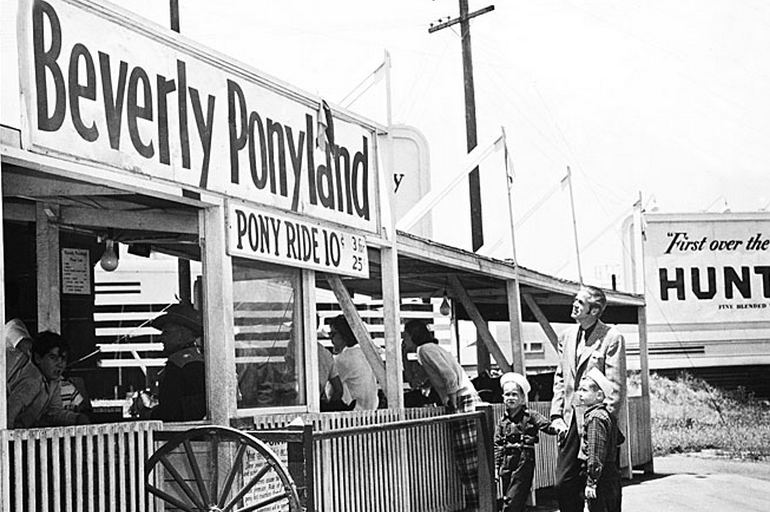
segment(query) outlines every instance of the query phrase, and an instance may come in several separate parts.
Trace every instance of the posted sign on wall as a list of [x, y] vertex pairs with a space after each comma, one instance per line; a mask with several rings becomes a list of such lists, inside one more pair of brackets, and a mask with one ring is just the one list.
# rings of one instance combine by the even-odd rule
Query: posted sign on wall
[[334, 115], [334, 146], [318, 147], [318, 99], [312, 98], [183, 40], [178, 36], [111, 7], [78, 0], [22, 0], [19, 13], [19, 35], [21, 91], [25, 107], [25, 149], [112, 166], [131, 173], [144, 174], [376, 233], [377, 217], [374, 128]]
[[766, 322], [770, 315], [770, 215], [719, 214], [708, 216], [697, 216], [651, 215], [646, 218], [646, 239], [644, 247], [646, 291], [650, 323], [658, 324], [751, 322], [756, 321]]
[[228, 254], [235, 256], [333, 273], [365, 278], [369, 278], [369, 268], [366, 242], [365, 237], [332, 227], [296, 219], [264, 210], [231, 203], [228, 208], [227, 230], [228, 236]]

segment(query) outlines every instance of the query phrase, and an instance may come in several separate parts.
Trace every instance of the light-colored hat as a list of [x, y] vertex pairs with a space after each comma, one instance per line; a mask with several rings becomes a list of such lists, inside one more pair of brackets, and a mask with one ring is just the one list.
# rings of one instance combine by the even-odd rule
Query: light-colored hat
[[151, 321], [150, 325], [158, 330], [162, 330], [164, 326], [170, 323], [174, 323], [189, 328], [197, 335], [201, 335], [203, 331], [201, 317], [199, 313], [188, 303], [179, 303], [169, 307], [164, 314], [160, 315]]
[[526, 377], [520, 373], [512, 372], [508, 372], [503, 374], [500, 378], [500, 385], [502, 389], [507, 383], [512, 382], [518, 385], [523, 392], [526, 397], [529, 394], [531, 387]]
[[21, 340], [27, 338], [31, 338], [30, 333], [22, 321], [18, 318], [14, 318], [5, 323], [5, 339], [7, 347], [16, 347]]
[[602, 390], [605, 396], [609, 396], [613, 390], [614, 387], [611, 381], [598, 369], [598, 368], [594, 367], [589, 370], [585, 376], [585, 378], [588, 378], [595, 382], [598, 387]]

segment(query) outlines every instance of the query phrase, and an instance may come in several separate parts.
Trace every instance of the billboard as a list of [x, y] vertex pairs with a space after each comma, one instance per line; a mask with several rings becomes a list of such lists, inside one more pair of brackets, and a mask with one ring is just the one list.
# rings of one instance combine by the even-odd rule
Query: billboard
[[82, 0], [23, 0], [19, 7], [19, 45], [20, 89], [23, 100], [23, 148], [86, 163], [97, 163], [154, 179], [158, 178], [375, 233], [378, 229], [375, 127], [341, 111], [333, 111], [334, 144], [318, 144], [319, 134], [329, 135], [327, 118], [319, 100], [274, 79], [257, 73], [197, 45], [168, 30], [140, 20], [119, 8]]
[[766, 321], [770, 316], [770, 219], [763, 219], [752, 216], [739, 217], [721, 214], [687, 218], [682, 216], [647, 217], [644, 246], [645, 276], [650, 322], [673, 324], [704, 323], [724, 323]]

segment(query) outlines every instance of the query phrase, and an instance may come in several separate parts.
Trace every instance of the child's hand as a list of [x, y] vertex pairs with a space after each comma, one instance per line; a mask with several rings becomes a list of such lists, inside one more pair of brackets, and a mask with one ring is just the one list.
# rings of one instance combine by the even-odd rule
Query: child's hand
[[585, 498], [588, 499], [592, 499], [590, 500], [596, 499], [597, 495], [596, 494], [596, 489], [595, 485], [589, 485], [591, 484], [585, 486]]

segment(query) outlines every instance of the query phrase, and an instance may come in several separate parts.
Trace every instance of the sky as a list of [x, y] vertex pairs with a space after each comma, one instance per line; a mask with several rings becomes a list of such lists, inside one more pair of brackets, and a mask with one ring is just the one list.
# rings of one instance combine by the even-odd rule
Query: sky
[[[681, 0], [677, 1], [543, 0], [535, 2], [496, 1], [494, 11], [472, 19], [471, 34], [479, 142], [497, 136], [504, 126], [515, 172], [512, 192], [518, 258], [524, 267], [575, 280], [577, 272], [568, 189], [559, 186], [568, 165], [572, 169], [577, 230], [585, 281], [606, 285], [609, 273], [620, 272], [625, 251], [621, 243], [620, 226], [640, 194], [647, 209], [668, 212], [770, 210], [770, 60], [770, 4], [759, 0]], [[418, 128], [429, 141], [432, 187], [441, 188], [457, 171], [466, 151], [461, 51], [459, 26], [428, 34], [429, 24], [458, 15], [458, 1], [446, 0], [225, 1], [181, 0], [180, 22], [182, 35], [336, 104], [381, 63], [386, 49], [392, 60], [392, 120]], [[501, 258], [511, 257], [504, 160], [498, 152], [480, 164], [485, 237], [489, 254]], [[434, 239], [468, 250], [471, 241], [467, 185], [464, 181], [433, 210]], [[385, 120], [385, 88], [379, 82], [349, 108], [384, 124]], [[156, 0], [137, 0], [124, 7], [168, 27], [168, 3]], [[493, 3], [469, 0], [471, 12]]]

